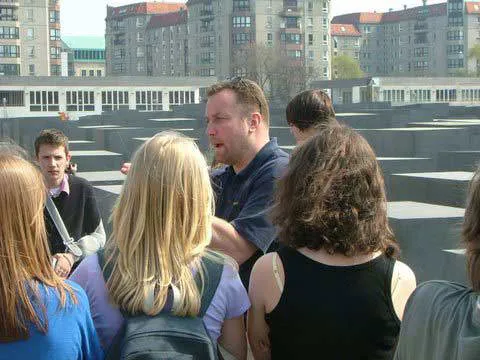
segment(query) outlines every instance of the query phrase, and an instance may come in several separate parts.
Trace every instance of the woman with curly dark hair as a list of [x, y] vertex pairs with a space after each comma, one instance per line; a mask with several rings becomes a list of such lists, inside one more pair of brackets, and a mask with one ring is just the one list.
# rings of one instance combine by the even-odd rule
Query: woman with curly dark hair
[[363, 137], [350, 128], [336, 125], [321, 129], [318, 134], [296, 149], [292, 155], [287, 173], [279, 183], [273, 210], [273, 221], [278, 227], [280, 240], [284, 247], [259, 259], [252, 272], [249, 291], [252, 303], [248, 320], [248, 335], [255, 359], [391, 359], [394, 353], [404, 306], [416, 283], [414, 274], [408, 266], [395, 260], [399, 249], [388, 223], [383, 177], [374, 152]]

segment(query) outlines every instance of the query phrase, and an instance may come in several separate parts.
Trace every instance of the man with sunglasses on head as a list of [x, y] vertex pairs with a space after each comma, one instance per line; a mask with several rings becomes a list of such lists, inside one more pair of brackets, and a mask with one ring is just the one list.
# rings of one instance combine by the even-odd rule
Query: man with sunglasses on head
[[275, 182], [283, 173], [288, 163], [288, 155], [280, 149], [275, 138], [269, 139], [269, 107], [263, 91], [255, 82], [245, 79], [236, 78], [232, 80], [218, 83], [210, 87], [207, 92], [206, 116], [208, 140], [213, 148], [216, 161], [226, 165], [212, 171], [212, 185], [216, 195], [216, 206], [211, 246], [233, 257], [240, 266], [240, 275], [244, 284], [247, 288], [251, 270], [256, 260], [271, 247], [275, 236], [275, 227], [270, 223], [268, 210], [272, 201]]

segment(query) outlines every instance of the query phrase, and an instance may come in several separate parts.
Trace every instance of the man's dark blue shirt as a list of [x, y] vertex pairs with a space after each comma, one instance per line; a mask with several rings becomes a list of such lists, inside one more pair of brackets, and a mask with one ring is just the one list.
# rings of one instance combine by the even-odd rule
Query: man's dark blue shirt
[[276, 235], [276, 231], [269, 218], [269, 209], [271, 205], [276, 181], [285, 171], [288, 164], [289, 155], [278, 147], [277, 140], [274, 138], [261, 149], [250, 163], [243, 170], [236, 174], [232, 166], [227, 166], [214, 170], [211, 175], [213, 189], [216, 196], [216, 216], [230, 222], [237, 232], [246, 240], [254, 244], [258, 249], [253, 256], [240, 266], [240, 275], [243, 282], [247, 287], [251, 270], [256, 260], [269, 249]]

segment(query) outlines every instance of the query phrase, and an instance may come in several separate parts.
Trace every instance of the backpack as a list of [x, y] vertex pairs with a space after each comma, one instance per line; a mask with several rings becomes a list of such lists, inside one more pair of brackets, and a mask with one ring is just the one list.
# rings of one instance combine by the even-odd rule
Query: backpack
[[[152, 360], [160, 359], [171, 360], [198, 359], [217, 360], [221, 357], [216, 346], [209, 335], [202, 319], [212, 300], [218, 286], [223, 270], [223, 262], [218, 262], [203, 256], [202, 262], [205, 272], [202, 298], [200, 311], [197, 317], [179, 317], [167, 312], [161, 312], [155, 316], [141, 315], [131, 316], [122, 312], [125, 319], [124, 324], [118, 332], [106, 354], [105, 359]], [[102, 249], [98, 254], [99, 262], [106, 282], [109, 278], [112, 269], [110, 264], [105, 265], [104, 253]], [[196, 273], [195, 280], [200, 290], [201, 284], [200, 275]]]

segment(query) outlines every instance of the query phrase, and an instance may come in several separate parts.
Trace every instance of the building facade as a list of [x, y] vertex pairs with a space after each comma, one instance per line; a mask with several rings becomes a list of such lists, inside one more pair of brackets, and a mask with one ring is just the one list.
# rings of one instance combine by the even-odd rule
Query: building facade
[[264, 61], [262, 56], [270, 47], [276, 55], [288, 58], [290, 62], [301, 66], [319, 78], [328, 78], [330, 74], [330, 1], [284, 0], [190, 0], [186, 3], [189, 10], [188, 22], [191, 34], [189, 38], [189, 54], [192, 74], [196, 76], [215, 76], [219, 78], [247, 75], [248, 67], [242, 59], [247, 58], [254, 47], [257, 61]]
[[68, 76], [75, 76], [90, 77], [94, 76], [98, 77], [105, 76], [105, 46], [104, 37], [88, 36], [62, 36], [63, 45], [62, 50], [68, 54]]
[[180, 11], [152, 16], [146, 28], [146, 63], [148, 76], [190, 76], [188, 56], [188, 42], [189, 30], [187, 22], [187, 17], [188, 13], [185, 9]]
[[60, 10], [60, 5], [58, 0], [0, 0], [0, 75], [11, 76], [38, 76], [61, 75]]
[[201, 102], [205, 89], [214, 83], [214, 79], [210, 78], [148, 77], [90, 77], [5, 77], [5, 81], [0, 81], [0, 99], [5, 99], [5, 105], [2, 104], [2, 118], [64, 116], [72, 119], [87, 115], [91, 115], [120, 110], [153, 111], [169, 111], [172, 105], [197, 104]]
[[359, 60], [362, 70], [367, 74], [398, 76], [453, 76], [470, 71], [476, 67], [476, 61], [468, 58], [468, 52], [476, 44], [480, 44], [480, 4], [476, 2], [467, 2], [463, 0], [449, 0], [444, 3], [429, 5], [423, 0], [421, 6], [383, 13], [356, 13], [337, 16], [332, 19], [332, 23], [336, 26], [354, 26], [361, 35], [360, 42]]
[[151, 3], [143, 2], [117, 7], [113, 7], [107, 6], [106, 29], [105, 38], [106, 60], [106, 71], [107, 75], [116, 75], [143, 76], [147, 75], [147, 43], [145, 38], [147, 25], [153, 15], [178, 11], [185, 8], [185, 4], [181, 3]]

